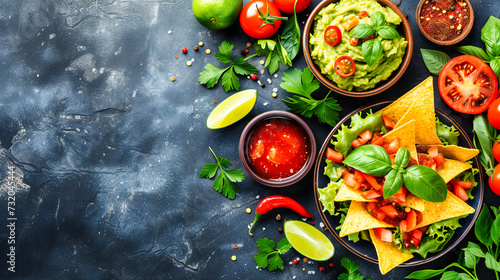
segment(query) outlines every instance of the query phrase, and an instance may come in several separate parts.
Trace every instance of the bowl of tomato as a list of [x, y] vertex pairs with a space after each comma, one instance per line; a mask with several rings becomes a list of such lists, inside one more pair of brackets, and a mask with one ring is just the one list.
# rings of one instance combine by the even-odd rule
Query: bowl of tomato
[[[372, 7], [372, 3], [359, 4], [355, 1], [345, 0], [324, 0], [318, 4], [310, 14], [306, 22], [302, 39], [302, 43], [305, 59], [314, 76], [326, 87], [340, 94], [353, 97], [364, 97], [378, 94], [388, 89], [402, 77], [410, 63], [413, 50], [413, 37], [409, 23], [405, 16], [391, 0], [377, 0], [372, 2], [382, 7], [367, 11], [361, 7]], [[346, 2], [353, 7], [346, 9], [348, 14], [338, 15], [332, 8], [331, 4], [342, 5]], [[333, 19], [325, 18], [327, 13], [334, 15]], [[388, 14], [387, 19], [384, 14]]]
[[305, 122], [299, 117], [292, 113], [284, 111], [268, 111], [253, 118], [244, 129], [241, 135], [239, 143], [239, 153], [242, 164], [249, 175], [258, 182], [264, 185], [272, 187], [285, 187], [298, 182], [308, 173], [314, 163], [316, 152], [316, 144], [314, 136], [311, 130]]

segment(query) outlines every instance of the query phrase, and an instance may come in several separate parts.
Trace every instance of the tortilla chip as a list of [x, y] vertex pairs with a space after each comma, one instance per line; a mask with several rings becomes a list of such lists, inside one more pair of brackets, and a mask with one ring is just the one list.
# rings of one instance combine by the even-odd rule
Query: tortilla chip
[[423, 152], [427, 152], [429, 148], [435, 146], [437, 147], [439, 152], [442, 153], [445, 158], [453, 159], [459, 161], [464, 162], [475, 157], [480, 152], [476, 149], [471, 149], [459, 146], [453, 145], [449, 145], [445, 146], [441, 145], [418, 145], [416, 149]]
[[[399, 98], [388, 106], [381, 110], [383, 115], [390, 118], [395, 124], [404, 116], [416, 99], [421, 100], [422, 107], [425, 112], [434, 112], [434, 100], [433, 79], [431, 75], [430, 77], [425, 80], [421, 83]], [[435, 122], [434, 113], [427, 116], [430, 122]]]
[[[361, 195], [362, 191], [353, 189], [348, 187], [344, 184], [342, 184], [334, 200], [335, 202], [348, 201], [353, 200], [351, 201], [365, 202], [378, 201], [376, 200], [370, 200], [364, 199]], [[425, 209], [425, 206], [422, 199], [410, 193], [408, 193], [406, 198], [406, 202], [401, 204], [401, 206], [406, 206], [421, 212]]]
[[391, 242], [385, 242], [380, 240], [376, 235], [374, 230], [370, 229], [369, 231], [371, 240], [375, 247], [376, 252], [377, 252], [379, 267], [382, 275], [384, 275], [391, 270], [397, 266], [414, 257], [413, 255], [408, 253], [403, 252], [395, 245]]
[[[435, 117], [435, 113], [434, 108], [428, 108], [423, 102], [420, 98], [416, 98], [413, 103], [408, 110], [403, 116], [396, 124], [394, 128], [395, 129], [404, 125], [410, 121], [415, 119], [415, 143], [420, 144], [442, 144], [437, 135], [436, 128]], [[429, 119], [432, 118], [432, 121]]]
[[420, 223], [416, 227], [420, 227], [428, 225], [444, 220], [470, 214], [475, 212], [475, 209], [470, 206], [462, 200], [448, 190], [446, 199], [444, 202], [436, 203], [424, 201], [425, 209], [422, 213], [422, 219]]
[[367, 203], [365, 202], [352, 201], [339, 234], [340, 237], [343, 237], [353, 233], [359, 232], [368, 229], [382, 227], [395, 227], [387, 223], [378, 220], [369, 213], [366, 208]]
[[392, 131], [387, 134], [383, 136], [384, 142], [390, 142], [396, 138], [399, 138], [401, 147], [405, 147], [410, 153], [411, 157], [418, 162], [418, 156], [415, 144], [415, 136], [416, 132], [415, 127], [416, 120], [409, 120], [408, 122], [401, 126], [392, 130]]
[[472, 165], [469, 164], [464, 162], [448, 159], [445, 159], [444, 163], [440, 164], [442, 165], [437, 166], [436, 171], [444, 180], [447, 183], [452, 179], [454, 178], [463, 172], [467, 170], [472, 168]]

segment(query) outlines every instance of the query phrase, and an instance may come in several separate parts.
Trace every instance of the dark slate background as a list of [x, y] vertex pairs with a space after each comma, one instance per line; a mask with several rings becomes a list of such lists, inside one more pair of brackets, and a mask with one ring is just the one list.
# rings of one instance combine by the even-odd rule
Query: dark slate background
[[[241, 190], [233, 201], [212, 190], [212, 180], [198, 178], [201, 166], [214, 161], [208, 147], [233, 162], [234, 167], [243, 169], [238, 154], [238, 139], [245, 125], [253, 117], [265, 111], [287, 109], [281, 99], [290, 95], [279, 88], [283, 66], [275, 79], [266, 71], [261, 80], [271, 79], [273, 84], [261, 89], [254, 81], [241, 78], [241, 89], [257, 88], [258, 96], [256, 106], [248, 116], [234, 125], [220, 130], [208, 130], [205, 125], [206, 118], [216, 104], [235, 92], [225, 93], [220, 84], [210, 90], [196, 82], [206, 63], [220, 64], [213, 57], [223, 39], [235, 44], [233, 55], [239, 57], [247, 42], [256, 42], [244, 34], [238, 24], [226, 30], [212, 31], [200, 25], [192, 15], [191, 1], [173, 0], [99, 0], [95, 1], [49, 0], [0, 1], [0, 179], [0, 278], [35, 279], [219, 279], [332, 279], [345, 271], [339, 264], [342, 257], [353, 259], [361, 266], [361, 273], [372, 279], [401, 279], [413, 271], [424, 267], [395, 269], [382, 278], [376, 265], [361, 259], [345, 249], [328, 233], [336, 248], [332, 268], [325, 262], [289, 264], [292, 259], [301, 256], [293, 250], [283, 256], [285, 270], [272, 272], [257, 269], [253, 257], [257, 251], [255, 239], [266, 237], [277, 241], [284, 236], [276, 230], [283, 225], [275, 220], [276, 213], [296, 220], [300, 217], [288, 210], [275, 210], [261, 218], [252, 239], [247, 233], [247, 227], [253, 220], [254, 210], [260, 199], [273, 194], [281, 194], [293, 197], [319, 218], [313, 194], [312, 172], [296, 185], [283, 189], [274, 189], [258, 184], [248, 176], [239, 186]], [[416, 0], [395, 1], [411, 22], [415, 43], [411, 65], [400, 81], [383, 94], [367, 98], [353, 98], [334, 95], [343, 108], [342, 116], [368, 102], [400, 96], [429, 76], [419, 52], [420, 47], [445, 51], [453, 57], [459, 54], [451, 48], [433, 45], [419, 33], [415, 20]], [[16, 273], [7, 271], [8, 235], [6, 179], [9, 166], [14, 166], [17, 188], [15, 209]], [[472, 1], [476, 18], [473, 30], [463, 43], [481, 47], [480, 30], [491, 13], [499, 18], [499, 1]], [[435, 104], [457, 120], [470, 133], [472, 116], [456, 114], [436, 94]], [[332, 128], [313, 119], [305, 119], [314, 132], [319, 148]], [[425, 267], [441, 268], [456, 260], [461, 250], [457, 249]], [[498, 206], [498, 198], [486, 186], [485, 203]], [[318, 0], [313, 0], [312, 5], [298, 16], [301, 27]], [[301, 52], [294, 62], [294, 67], [303, 69], [306, 65]], [[317, 93], [318, 98], [324, 97], [328, 91], [323, 85]], [[200, 40], [205, 44], [198, 53], [192, 50]], [[249, 61], [260, 70], [259, 57]], [[273, 87], [279, 89], [277, 99], [271, 96]], [[488, 272], [482, 272], [485, 280], [494, 276]], [[189, 68], [185, 63], [192, 59], [194, 64]], [[205, 55], [205, 49], [211, 49], [213, 54]], [[319, 266], [327, 266], [324, 272], [319, 272]], [[252, 208], [252, 215], [245, 212], [247, 207]], [[180, 53], [185, 46], [189, 54]], [[473, 239], [473, 231], [466, 238]]]

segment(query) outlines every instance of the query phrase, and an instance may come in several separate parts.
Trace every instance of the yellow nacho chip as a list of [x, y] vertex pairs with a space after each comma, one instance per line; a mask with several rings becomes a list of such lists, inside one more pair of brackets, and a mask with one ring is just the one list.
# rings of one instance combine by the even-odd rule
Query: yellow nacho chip
[[399, 121], [395, 125], [394, 130], [413, 120], [415, 121], [415, 143], [420, 144], [442, 144], [437, 135], [435, 120], [435, 113], [434, 108], [428, 108], [423, 102], [420, 98], [416, 98], [408, 110]]
[[444, 180], [447, 183], [452, 179], [454, 178], [463, 172], [473, 167], [469, 164], [464, 162], [448, 159], [445, 159], [444, 163], [440, 164], [442, 165], [437, 166], [436, 171]]
[[395, 138], [399, 138], [401, 147], [405, 147], [409, 151], [412, 158], [418, 161], [418, 157], [416, 148], [415, 143], [415, 120], [411, 120], [397, 128], [393, 129], [392, 131], [387, 134], [383, 136], [384, 142], [392, 142]]
[[420, 223], [416, 227], [420, 227], [428, 225], [444, 220], [470, 214], [475, 212], [475, 209], [470, 206], [462, 200], [448, 190], [446, 201], [438, 203], [429, 202], [424, 200], [425, 209], [422, 213], [422, 219]]
[[435, 146], [438, 148], [438, 152], [444, 154], [442, 155], [446, 158], [457, 160], [463, 162], [473, 158], [474, 157], [480, 153], [477, 149], [471, 149], [459, 146], [453, 145], [449, 145], [445, 146], [441, 145], [418, 145], [416, 149], [423, 152], [427, 152], [429, 148]]
[[403, 252], [397, 248], [398, 247], [391, 242], [385, 242], [380, 240], [376, 235], [374, 229], [369, 230], [371, 240], [374, 245], [378, 258], [379, 268], [382, 275], [384, 275], [391, 270], [397, 266], [414, 257], [413, 255], [408, 253]]
[[[420, 99], [424, 109], [427, 112], [434, 112], [434, 99], [433, 80], [431, 76], [389, 105], [381, 110], [383, 115], [390, 118], [395, 124], [404, 116], [416, 99]], [[434, 116], [429, 116], [429, 121], [433, 122], [435, 121]]]
[[340, 232], [339, 235], [341, 237], [368, 229], [372, 228], [385, 227], [395, 227], [387, 223], [378, 220], [369, 213], [366, 208], [366, 202], [352, 201], [345, 219]]

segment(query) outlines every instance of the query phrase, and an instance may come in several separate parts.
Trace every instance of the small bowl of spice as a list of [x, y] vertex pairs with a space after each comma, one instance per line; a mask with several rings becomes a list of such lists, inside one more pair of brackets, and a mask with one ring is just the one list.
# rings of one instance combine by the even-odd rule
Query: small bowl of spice
[[471, 4], [468, 0], [421, 0], [416, 11], [416, 18], [417, 24], [422, 34], [429, 40], [434, 43], [447, 46], [456, 44], [464, 39], [469, 33], [472, 28], [474, 20], [474, 15]]
[[274, 187], [283, 187], [291, 185], [301, 180], [309, 171], [314, 163], [316, 152], [316, 144], [314, 136], [311, 130], [305, 122], [299, 117], [290, 112], [282, 111], [268, 111], [257, 116], [250, 121], [242, 132], [239, 143], [239, 153], [241, 161], [246, 171], [256, 181], [264, 185]]

